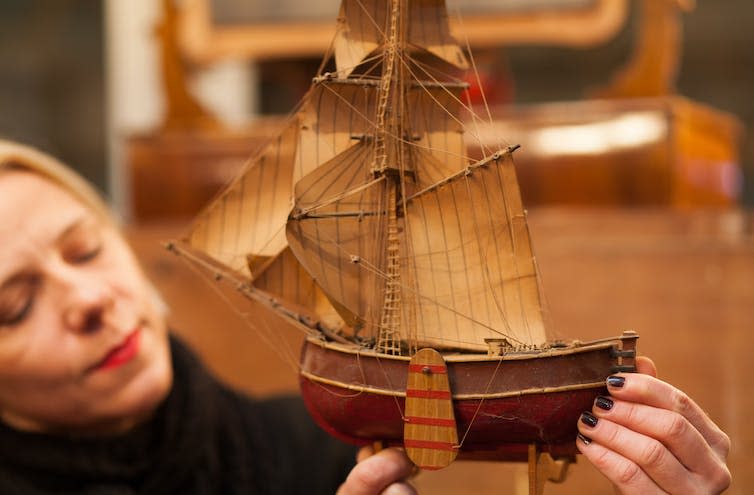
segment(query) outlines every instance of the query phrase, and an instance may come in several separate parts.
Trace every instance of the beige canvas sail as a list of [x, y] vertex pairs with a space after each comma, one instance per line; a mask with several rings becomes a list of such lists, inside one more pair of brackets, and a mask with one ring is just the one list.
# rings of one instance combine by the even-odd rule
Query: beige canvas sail
[[[388, 30], [390, 3], [383, 0], [344, 0], [341, 5], [334, 47], [337, 70], [339, 77], [346, 77], [363, 62], [367, 63], [379, 54], [379, 49], [386, 37]], [[466, 69], [468, 64], [465, 56], [450, 33], [444, 0], [413, 0], [407, 4], [409, 8], [406, 21], [409, 27], [407, 40], [410, 48], [420, 51], [426, 51], [460, 69]]]
[[[188, 237], [188, 246], [292, 305], [304, 306], [338, 327], [348, 324], [362, 339], [377, 339], [386, 331], [398, 333], [393, 342], [483, 350], [486, 338], [508, 337], [512, 342], [538, 344], [545, 341], [535, 268], [514, 171], [507, 159], [472, 167], [464, 149], [461, 94], [465, 85], [450, 74], [426, 70], [425, 58], [429, 53], [462, 67], [465, 63], [448, 32], [442, 1], [412, 1], [407, 10], [412, 19], [404, 42], [387, 62], [365, 60], [372, 54], [380, 55], [389, 16], [384, 2], [368, 2], [373, 15], [362, 14], [358, 1], [345, 0], [339, 40], [357, 50], [350, 60], [360, 67], [344, 79], [342, 71], [318, 75], [299, 110], [279, 137], [268, 144], [235, 181], [199, 217]], [[359, 26], [359, 42], [344, 34], [343, 27]]]

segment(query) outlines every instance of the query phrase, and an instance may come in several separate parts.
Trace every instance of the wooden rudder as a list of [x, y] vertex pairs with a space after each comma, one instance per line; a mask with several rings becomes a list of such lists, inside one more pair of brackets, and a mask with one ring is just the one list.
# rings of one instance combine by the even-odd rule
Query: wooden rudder
[[418, 351], [410, 360], [407, 384], [404, 433], [404, 446], [409, 457], [420, 469], [433, 470], [441, 469], [452, 463], [458, 452], [458, 436], [446, 363], [440, 353], [430, 347]]

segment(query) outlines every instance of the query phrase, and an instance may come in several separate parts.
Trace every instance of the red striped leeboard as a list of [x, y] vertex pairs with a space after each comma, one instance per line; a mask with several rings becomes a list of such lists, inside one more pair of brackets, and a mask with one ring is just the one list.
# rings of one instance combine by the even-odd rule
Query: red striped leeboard
[[445, 468], [456, 458], [458, 451], [458, 437], [446, 364], [441, 354], [434, 349], [426, 348], [418, 351], [412, 358], [409, 364], [405, 408], [404, 446], [409, 457], [420, 469], [435, 470]]

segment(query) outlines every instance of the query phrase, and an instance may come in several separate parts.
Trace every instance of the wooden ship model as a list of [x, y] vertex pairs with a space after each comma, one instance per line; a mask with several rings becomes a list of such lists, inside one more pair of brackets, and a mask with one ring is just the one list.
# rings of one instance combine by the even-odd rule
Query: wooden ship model
[[450, 35], [444, 0], [342, 0], [335, 40], [307, 94], [280, 134], [247, 163], [240, 175], [198, 215], [184, 239], [171, 245], [179, 253], [211, 270], [217, 278], [233, 281], [239, 291], [307, 332], [300, 359], [300, 388], [312, 416], [327, 431], [350, 442], [404, 446], [415, 463], [423, 469], [440, 469], [456, 458], [516, 461], [529, 460], [532, 446], [558, 459], [574, 456], [577, 418], [601, 392], [608, 374], [634, 370], [635, 332], [591, 342], [548, 340], [538, 274], [512, 158], [516, 145], [489, 151], [482, 159], [469, 159], [464, 144], [464, 128], [476, 119], [465, 99], [468, 57]]

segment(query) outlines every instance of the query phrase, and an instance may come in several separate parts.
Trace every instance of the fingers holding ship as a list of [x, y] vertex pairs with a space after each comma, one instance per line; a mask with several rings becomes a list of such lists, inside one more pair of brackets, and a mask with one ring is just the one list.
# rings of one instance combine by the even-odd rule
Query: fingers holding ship
[[373, 447], [364, 447], [359, 451], [356, 465], [336, 494], [339, 495], [417, 495], [417, 490], [407, 481], [416, 473], [416, 469], [412, 461], [408, 458], [403, 450], [396, 448], [388, 448], [375, 453]]
[[583, 413], [578, 424], [579, 432], [577, 447], [594, 466], [613, 483], [619, 493], [630, 494], [703, 494], [720, 493], [730, 485], [731, 477], [726, 462], [730, 447], [730, 439], [706, 414], [699, 406], [682, 391], [656, 378], [656, 370], [653, 362], [647, 358], [637, 358], [637, 374], [620, 373], [607, 378], [609, 396], [596, 398], [592, 411]]

